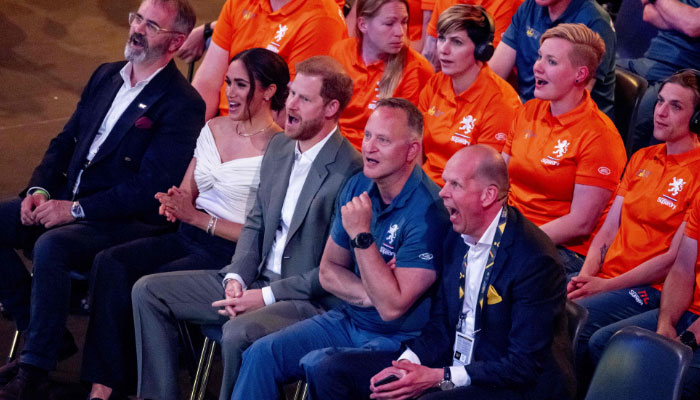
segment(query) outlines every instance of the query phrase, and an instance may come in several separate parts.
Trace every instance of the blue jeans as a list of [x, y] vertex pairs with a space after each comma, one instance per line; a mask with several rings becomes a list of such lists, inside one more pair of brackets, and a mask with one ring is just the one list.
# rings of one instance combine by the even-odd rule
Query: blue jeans
[[567, 283], [574, 277], [578, 275], [582, 267], [585, 260], [585, 257], [580, 254], [573, 251], [562, 246], [557, 246], [558, 253], [561, 258], [565, 270], [566, 278]]
[[[638, 326], [655, 332], [657, 328], [659, 310], [656, 309], [628, 318], [607, 326], [596, 331], [590, 339], [589, 344], [589, 355], [594, 365], [597, 365], [604, 350], [613, 334], [624, 327], [629, 326]], [[697, 400], [700, 396], [700, 350], [694, 352], [689, 369], [686, 374], [682, 392], [682, 400]], [[686, 330], [699, 316], [690, 312], [685, 312], [676, 324], [676, 331], [679, 334]]]
[[[381, 334], [358, 328], [349, 317], [342, 306], [326, 313], [298, 323], [258, 340], [244, 352], [239, 378], [233, 392], [232, 400], [240, 400], [253, 398], [276, 400], [280, 395], [279, 385], [304, 378], [307, 371], [318, 371], [313, 367], [324, 360], [326, 356], [351, 349], [364, 349], [370, 351], [397, 351], [402, 341], [416, 336], [419, 332], [409, 333]], [[308, 381], [314, 377], [306, 377]]]

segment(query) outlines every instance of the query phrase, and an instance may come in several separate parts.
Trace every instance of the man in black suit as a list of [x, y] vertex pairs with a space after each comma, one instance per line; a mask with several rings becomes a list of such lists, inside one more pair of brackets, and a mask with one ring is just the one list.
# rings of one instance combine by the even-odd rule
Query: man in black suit
[[[516, 209], [505, 205], [508, 189], [507, 167], [500, 155], [488, 146], [476, 145], [460, 150], [447, 163], [443, 175], [446, 184], [440, 193], [449, 212], [454, 231], [446, 240], [444, 272], [429, 322], [417, 338], [404, 342], [400, 352], [378, 352], [368, 355], [341, 353], [306, 373], [313, 398], [359, 398], [396, 399], [413, 398], [428, 392], [421, 398], [440, 399], [454, 398], [477, 399], [568, 399], [574, 388], [565, 386], [572, 376], [570, 342], [567, 338], [565, 312], [565, 277], [556, 249], [549, 238]], [[382, 384], [391, 374], [396, 377], [395, 381]]]
[[[96, 70], [82, 94], [76, 110], [60, 134], [52, 140], [46, 154], [19, 198], [0, 202], [0, 301], [12, 313], [19, 329], [29, 331], [18, 367], [3, 369], [4, 378], [17, 374], [0, 392], [0, 399], [32, 398], [55, 365], [68, 312], [71, 270], [86, 272], [90, 267], [95, 254], [106, 248], [136, 238], [161, 232], [166, 222], [157, 214], [158, 202], [153, 198], [156, 192], [163, 191], [180, 180], [191, 158], [197, 135], [204, 122], [204, 103], [179, 72], [172, 59], [194, 25], [195, 15], [187, 0], [144, 0], [137, 11], [129, 14], [130, 34], [124, 51], [127, 61], [102, 65]], [[33, 249], [34, 277], [30, 277], [14, 249]]]

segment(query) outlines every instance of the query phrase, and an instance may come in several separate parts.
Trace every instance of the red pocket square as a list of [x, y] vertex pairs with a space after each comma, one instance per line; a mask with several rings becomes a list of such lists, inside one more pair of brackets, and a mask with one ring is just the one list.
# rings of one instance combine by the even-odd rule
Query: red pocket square
[[142, 116], [135, 121], [135, 127], [136, 127], [140, 129], [148, 129], [152, 127], [153, 123], [148, 117]]

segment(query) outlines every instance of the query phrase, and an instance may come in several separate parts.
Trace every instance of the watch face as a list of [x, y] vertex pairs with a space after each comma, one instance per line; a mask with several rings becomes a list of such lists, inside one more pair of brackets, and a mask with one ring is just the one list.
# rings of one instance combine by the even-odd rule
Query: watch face
[[364, 249], [368, 248], [373, 242], [374, 241], [373, 236], [369, 233], [359, 233], [353, 240], [353, 246], [357, 248]]
[[455, 386], [453, 382], [444, 380], [441, 382], [440, 383], [439, 388], [444, 391], [448, 390], [452, 390], [454, 387]]

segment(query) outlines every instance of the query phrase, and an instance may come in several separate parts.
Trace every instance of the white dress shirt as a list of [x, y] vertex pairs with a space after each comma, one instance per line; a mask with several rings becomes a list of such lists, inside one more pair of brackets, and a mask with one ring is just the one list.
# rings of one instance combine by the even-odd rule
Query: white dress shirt
[[[469, 247], [467, 254], [467, 267], [464, 292], [465, 290], [465, 295], [463, 300], [462, 311], [465, 315], [465, 320], [461, 327], [461, 333], [471, 337], [474, 335], [475, 315], [478, 295], [486, 265], [502, 211], [502, 208], [497, 214], [481, 237], [477, 240], [468, 235], [462, 235], [463, 240]], [[470, 384], [471, 380], [465, 368], [462, 365], [450, 366], [451, 379], [455, 386], [466, 386]], [[409, 348], [402, 353], [398, 360], [406, 359], [416, 364], [420, 364], [420, 358]]]
[[[290, 174], [289, 182], [281, 211], [281, 215], [279, 225], [276, 231], [275, 239], [267, 257], [265, 268], [270, 271], [277, 274], [281, 274], [281, 266], [284, 249], [286, 245], [289, 228], [301, 192], [312, 165], [315, 159], [338, 126], [336, 126], [319, 142], [306, 151], [302, 153], [299, 147], [299, 142], [296, 142], [295, 149], [294, 162]], [[265, 305], [270, 305], [276, 301], [271, 289], [269, 286], [262, 288], [262, 294]], [[245, 291], [246, 286], [240, 275], [233, 273], [228, 273], [224, 278], [224, 286], [229, 279], [234, 279], [238, 281]]]

